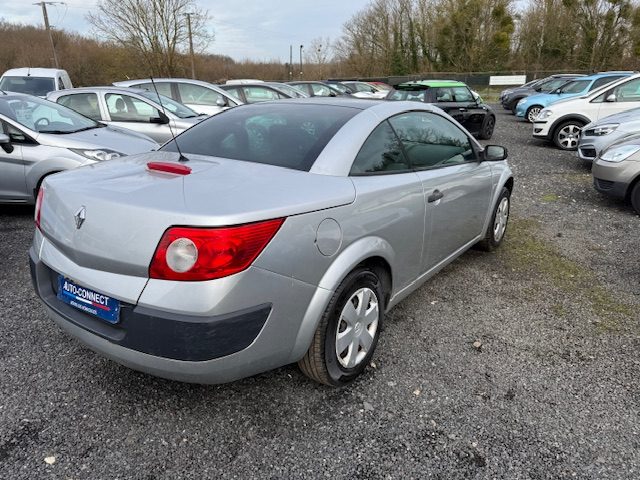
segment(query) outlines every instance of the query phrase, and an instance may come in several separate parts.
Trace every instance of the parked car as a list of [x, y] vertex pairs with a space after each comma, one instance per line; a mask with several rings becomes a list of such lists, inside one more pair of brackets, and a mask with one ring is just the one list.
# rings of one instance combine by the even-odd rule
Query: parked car
[[355, 93], [356, 92], [341, 82], [337, 80], [326, 80], [321, 82], [324, 83], [330, 86], [331, 87], [336, 89], [342, 93], [345, 94], [351, 95]]
[[580, 132], [580, 137], [578, 141], [578, 157], [587, 162], [591, 162], [606, 148], [613, 143], [617, 142], [623, 138], [640, 133], [640, 107], [621, 113], [605, 117], [584, 126]]
[[36, 96], [14, 93], [0, 93], [0, 203], [20, 203], [33, 204], [35, 200], [35, 193], [43, 179], [50, 174], [105, 160], [109, 160], [131, 154], [147, 152], [159, 148], [157, 144], [149, 138], [127, 130], [109, 127], [87, 118], [65, 107], [42, 99]]
[[228, 110], [210, 118], [181, 135], [182, 162], [173, 142], [165, 144], [160, 151], [72, 172], [45, 180], [35, 215], [37, 228], [30, 254], [34, 286], [50, 317], [65, 331], [95, 351], [132, 368], [158, 376], [196, 383], [226, 382], [298, 361], [303, 373], [322, 383], [337, 386], [353, 381], [371, 361], [386, 312], [474, 244], [492, 250], [502, 243], [507, 226], [513, 178], [503, 146], [484, 147], [440, 109], [425, 104], [371, 101], [338, 98], [315, 102], [288, 100], [250, 105]]
[[540, 93], [547, 93], [556, 89], [563, 85], [569, 81], [586, 75], [578, 74], [558, 74], [542, 79], [533, 85], [527, 86], [528, 84], [522, 87], [514, 89], [509, 93], [504, 96], [501, 100], [503, 107], [515, 114], [517, 103], [523, 98]]
[[68, 107], [90, 118], [110, 125], [122, 127], [141, 133], [150, 137], [158, 143], [163, 143], [206, 118], [183, 105], [171, 99], [146, 90], [113, 86], [115, 87], [89, 87], [53, 92], [48, 95], [47, 99]]
[[548, 93], [542, 93], [522, 98], [517, 104], [515, 115], [532, 123], [542, 109], [562, 99], [575, 97], [584, 95], [614, 81], [630, 76], [632, 72], [626, 73], [606, 73], [596, 74], [569, 81], [556, 89]]
[[382, 99], [386, 97], [389, 91], [376, 87], [369, 83], [358, 81], [346, 81], [341, 82], [353, 91], [352, 95], [356, 97], [363, 98], [373, 98]]
[[506, 96], [509, 95], [517, 89], [522, 89], [533, 88], [536, 84], [540, 83], [545, 80], [539, 78], [530, 81], [522, 85], [512, 86], [501, 91], [499, 98], [501, 103]]
[[150, 79], [143, 79], [122, 81], [113, 83], [114, 86], [139, 88], [156, 93], [156, 89], [159, 94], [172, 99], [186, 106], [200, 114], [213, 115], [218, 113], [228, 108], [242, 104], [242, 102], [219, 87], [210, 83], [198, 80], [179, 78], [154, 78], [152, 83]]
[[606, 195], [630, 202], [636, 212], [640, 215], [640, 135], [635, 135], [621, 140], [611, 145], [598, 156], [592, 167], [592, 173], [596, 190]]
[[640, 106], [640, 74], [635, 74], [612, 83], [581, 97], [561, 100], [542, 110], [533, 123], [533, 137], [551, 141], [559, 148], [565, 150], [576, 150], [581, 130], [585, 125], [604, 117], [632, 109]]
[[341, 96], [346, 94], [335, 86], [318, 81], [296, 81], [287, 83], [290, 85], [301, 90], [309, 96], [312, 97], [318, 96], [323, 97], [332, 97]]
[[[266, 101], [290, 98], [298, 98], [306, 95], [302, 92], [290, 86], [284, 85], [289, 88], [283, 88], [280, 84], [264, 82], [258, 83], [226, 84], [220, 87], [244, 103], [251, 104]], [[295, 94], [289, 89], [296, 90]]]
[[72, 83], [68, 74], [65, 70], [49, 68], [17, 68], [8, 70], [0, 78], [0, 90], [45, 97], [48, 92], [58, 90], [73, 88]]
[[399, 85], [386, 96], [387, 100], [400, 101], [415, 101], [435, 104], [450, 115], [474, 135], [482, 139], [491, 139], [494, 130], [496, 119], [495, 114], [491, 108], [483, 102], [480, 96], [476, 97], [466, 84], [457, 81], [443, 80], [423, 80], [404, 83]]

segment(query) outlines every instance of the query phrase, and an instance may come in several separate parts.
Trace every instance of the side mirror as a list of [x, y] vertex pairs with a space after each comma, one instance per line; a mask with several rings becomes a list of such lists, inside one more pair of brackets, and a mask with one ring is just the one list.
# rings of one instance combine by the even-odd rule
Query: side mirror
[[222, 108], [227, 106], [227, 105], [226, 101], [222, 98], [218, 98], [216, 101], [216, 106], [217, 106]]
[[500, 161], [504, 160], [508, 158], [508, 152], [506, 148], [502, 146], [496, 145], [489, 145], [485, 147], [484, 154], [484, 159], [488, 161]]
[[11, 144], [11, 140], [9, 136], [5, 134], [0, 134], [0, 147], [7, 153], [12, 153], [14, 149], [13, 145]]
[[159, 112], [159, 116], [157, 117], [151, 117], [150, 119], [150, 123], [155, 124], [160, 124], [162, 125], [167, 124], [171, 121], [170, 120], [163, 112]]
[[612, 93], [607, 96], [605, 101], [607, 102], [611, 102], [612, 103], [617, 101], [617, 97], [616, 97], [615, 93]]

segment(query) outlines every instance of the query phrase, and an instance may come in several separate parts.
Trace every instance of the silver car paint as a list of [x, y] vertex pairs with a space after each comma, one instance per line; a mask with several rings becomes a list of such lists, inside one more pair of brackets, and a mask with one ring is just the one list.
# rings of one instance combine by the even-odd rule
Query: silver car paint
[[49, 174], [71, 169], [84, 165], [96, 162], [70, 150], [70, 148], [91, 150], [108, 149], [127, 155], [152, 151], [160, 146], [148, 137], [126, 130], [113, 127], [105, 127], [79, 132], [59, 135], [41, 133], [31, 130], [1, 114], [0, 119], [4, 121], [34, 140], [37, 144], [25, 144], [13, 143], [14, 149], [10, 154], [0, 148], [0, 202], [9, 203], [34, 203], [34, 190], [42, 179]]
[[[640, 133], [640, 108], [636, 108], [631, 110], [605, 117], [584, 126], [582, 129], [578, 145], [577, 153], [578, 157], [587, 162], [593, 162], [595, 158], [585, 156], [582, 151], [582, 148], [593, 148], [596, 152], [596, 158], [609, 146], [625, 138], [635, 134]], [[620, 124], [614, 131], [606, 135], [600, 136], [585, 136], [584, 132], [595, 127], [607, 124], [616, 124]]]
[[[49, 93], [46, 98], [51, 101], [57, 102], [60, 97], [76, 94], [89, 93], [96, 93], [101, 115], [101, 122], [113, 126], [133, 131], [144, 135], [152, 139], [161, 145], [207, 117], [201, 116], [190, 118], [180, 118], [161, 106], [160, 104], [144, 96], [140, 95], [138, 89], [119, 87], [89, 87], [87, 88], [78, 88], [53, 92]], [[169, 124], [159, 124], [147, 122], [134, 122], [112, 121], [107, 106], [105, 98], [106, 94], [119, 94], [128, 95], [148, 104], [154, 108], [166, 114], [169, 119]]]
[[[309, 173], [224, 159], [192, 159], [193, 174], [178, 179], [146, 172], [141, 166], [149, 160], [167, 160], [169, 153], [160, 152], [121, 160], [104, 171], [100, 164], [47, 180], [47, 194], [42, 211], [42, 224], [46, 236], [36, 234], [33, 250], [40, 261], [87, 287], [138, 305], [203, 316], [225, 314], [265, 302], [273, 303], [273, 310], [258, 337], [249, 347], [235, 354], [204, 362], [188, 362], [156, 357], [114, 345], [67, 322], [49, 310], [49, 315], [72, 335], [91, 348], [127, 366], [167, 378], [204, 383], [226, 382], [299, 360], [307, 350], [319, 320], [334, 291], [345, 276], [362, 261], [376, 257], [389, 264], [393, 281], [387, 308], [392, 307], [484, 236], [500, 191], [512, 175], [506, 162], [476, 162], [459, 182], [442, 172], [454, 166], [427, 172], [361, 177], [347, 177], [355, 148], [349, 147], [336, 159], [329, 158], [327, 152], [337, 152], [349, 129], [353, 144], [365, 140], [371, 129], [360, 125], [377, 125], [383, 117], [407, 111], [438, 111], [432, 107], [402, 102], [375, 105], [357, 115], [331, 140]], [[226, 225], [286, 215], [283, 226], [248, 270], [229, 277], [203, 282], [181, 282], [147, 279], [147, 267], [162, 233], [169, 225]], [[329, 219], [339, 224], [340, 246], [333, 255], [322, 254], [317, 246], [320, 225]], [[73, 211], [80, 204], [87, 206], [86, 232], [79, 233], [73, 225]], [[455, 201], [427, 203], [425, 198], [433, 187], [444, 188]], [[442, 223], [439, 207], [465, 211], [465, 220]], [[447, 251], [433, 248], [433, 243], [454, 240]], [[91, 185], [82, 185], [89, 175], [94, 179]], [[441, 232], [452, 224], [456, 232]], [[471, 185], [465, 177], [480, 179]]]

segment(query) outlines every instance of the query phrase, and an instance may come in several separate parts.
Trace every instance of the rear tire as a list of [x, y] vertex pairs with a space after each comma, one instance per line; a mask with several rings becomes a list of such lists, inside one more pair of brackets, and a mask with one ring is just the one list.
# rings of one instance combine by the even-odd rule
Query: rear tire
[[570, 120], [560, 124], [555, 130], [553, 136], [553, 142], [559, 149], [567, 151], [573, 151], [577, 150], [577, 146], [578, 144], [580, 131], [584, 124], [578, 120]]
[[385, 299], [382, 281], [377, 273], [366, 267], [360, 267], [350, 273], [343, 281], [334, 294], [322, 317], [306, 354], [298, 363], [299, 367], [306, 376], [320, 383], [337, 387], [347, 385], [358, 377], [364, 370], [368, 364], [376, 347], [382, 325], [385, 307]]
[[494, 250], [502, 244], [508, 223], [510, 210], [510, 197], [511, 193], [508, 188], [504, 187], [503, 188], [494, 207], [494, 210], [484, 238], [477, 245], [479, 249], [489, 252]]
[[630, 194], [630, 200], [633, 207], [636, 212], [636, 213], [640, 214], [640, 181], [637, 181]]

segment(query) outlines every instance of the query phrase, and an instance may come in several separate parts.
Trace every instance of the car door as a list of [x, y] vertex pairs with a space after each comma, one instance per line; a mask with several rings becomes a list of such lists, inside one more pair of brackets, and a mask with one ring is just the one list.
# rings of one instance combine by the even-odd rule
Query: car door
[[458, 106], [458, 110], [462, 113], [463, 122], [460, 122], [468, 131], [475, 135], [480, 132], [488, 111], [481, 105], [479, 105], [469, 88], [465, 86], [451, 88], [454, 98], [454, 99]]
[[421, 180], [426, 211], [425, 239], [421, 266], [423, 271], [428, 271], [447, 259], [482, 233], [490, 207], [492, 188], [492, 173], [489, 163], [478, 161], [475, 145], [463, 130], [444, 117], [432, 112], [409, 112], [390, 118], [390, 123], [399, 136], [409, 161]]
[[429, 103], [434, 103], [457, 121], [464, 125], [465, 121], [466, 108], [461, 107], [455, 100], [453, 89], [450, 87], [434, 87], [429, 93]]
[[394, 290], [398, 291], [415, 280], [419, 274], [425, 235], [425, 204], [423, 198], [422, 182], [417, 174], [413, 172], [405, 156], [397, 136], [386, 120], [374, 129], [361, 148], [352, 165], [350, 175], [356, 190], [357, 198], [352, 218], [346, 227], [345, 236], [359, 237], [364, 233], [375, 231], [376, 236], [384, 239], [394, 248]]
[[157, 108], [147, 102], [135, 97], [120, 93], [105, 93], [104, 98], [109, 118], [105, 121], [112, 125], [132, 130], [147, 135], [159, 143], [163, 143], [172, 137], [169, 125], [157, 122], [162, 116]]
[[9, 136], [12, 142], [8, 150], [13, 147], [12, 151], [8, 152], [4, 149], [0, 147], [0, 199], [7, 201], [23, 201], [28, 198], [25, 174], [25, 167], [22, 155], [22, 147], [11, 134], [11, 127], [6, 123], [0, 119], [0, 133]]
[[599, 103], [597, 118], [594, 120], [635, 108], [640, 106], [640, 78], [635, 78], [614, 87], [608, 90], [594, 99], [592, 103]]

